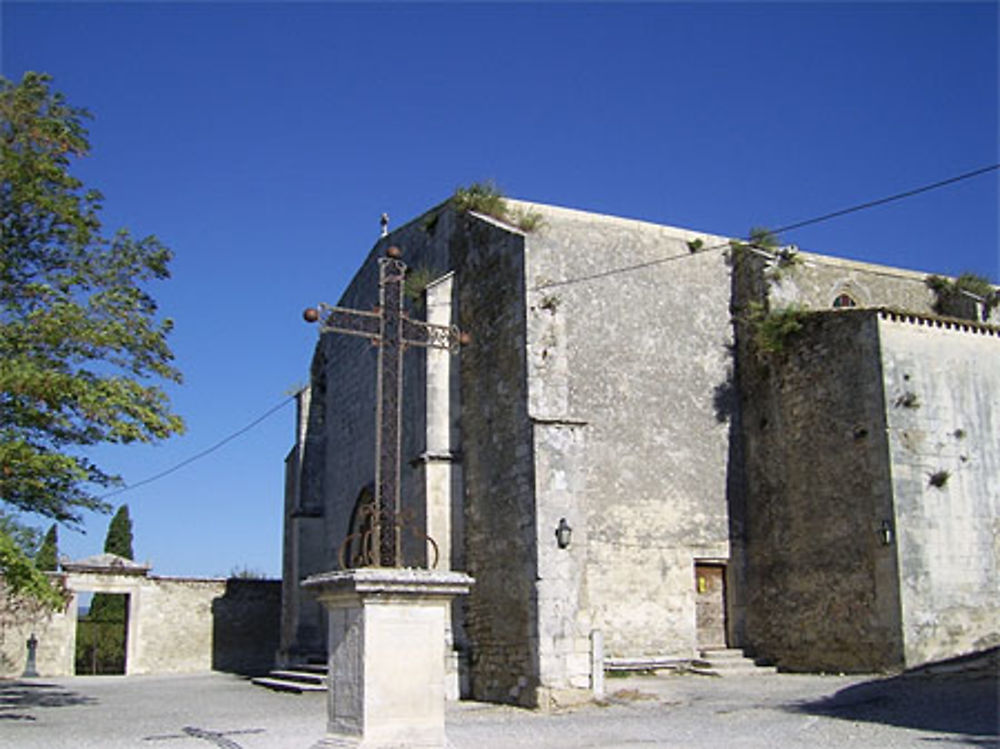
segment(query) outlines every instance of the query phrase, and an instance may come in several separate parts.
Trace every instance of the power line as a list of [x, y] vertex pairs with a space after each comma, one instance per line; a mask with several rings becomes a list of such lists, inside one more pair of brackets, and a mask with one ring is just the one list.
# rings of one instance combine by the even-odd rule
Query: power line
[[281, 409], [295, 398], [294, 394], [285, 399], [245, 426], [224, 438], [210, 447], [190, 457], [159, 473], [130, 485], [115, 490], [99, 497], [100, 501], [151, 483], [171, 474], [192, 463], [212, 453], [253, 428]]
[[[1000, 169], [1000, 163], [998, 163], [885, 197], [859, 204], [811, 218], [789, 224], [770, 231], [776, 235], [809, 225], [815, 224], [845, 215], [906, 198], [936, 189]], [[727, 242], [709, 246], [698, 251], [673, 255], [563, 280], [539, 284], [532, 289], [536, 291], [544, 289], [575, 284], [663, 264], [709, 251], [725, 249], [731, 245]], [[749, 241], [753, 238], [747, 236], [744, 241]]]
[[953, 177], [899, 193], [883, 198], [856, 205], [814, 218], [801, 221], [773, 230], [776, 235], [794, 229], [824, 221], [858, 211], [899, 200], [936, 189], [999, 169], [1000, 164], [993, 164]]
[[[998, 163], [882, 198], [862, 203], [812, 218], [800, 221], [771, 230], [775, 235], [902, 199], [933, 190], [1000, 169], [1000, 163]], [[103, 500], [157, 481], [214, 452], [259, 424], [293, 400], [295, 396], [290, 396], [242, 428], [234, 432], [208, 448], [155, 475], [103, 495], [98, 498]], [[564, 280], [539, 284], [532, 290], [537, 290], [579, 283], [659, 265], [709, 251], [729, 248], [729, 241], [704, 248], [695, 253], [684, 253], [665, 257]], [[753, 238], [747, 237], [747, 242]]]

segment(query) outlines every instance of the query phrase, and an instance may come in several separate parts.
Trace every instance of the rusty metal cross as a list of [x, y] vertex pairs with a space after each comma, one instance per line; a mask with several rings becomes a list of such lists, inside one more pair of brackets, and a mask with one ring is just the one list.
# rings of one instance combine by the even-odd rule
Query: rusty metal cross
[[379, 259], [379, 305], [372, 311], [355, 310], [321, 304], [305, 311], [304, 318], [309, 322], [321, 321], [321, 333], [333, 332], [367, 338], [378, 347], [375, 440], [375, 468], [373, 530], [374, 543], [366, 559], [370, 565], [385, 567], [401, 566], [402, 560], [400, 543], [402, 519], [400, 500], [400, 483], [402, 415], [403, 354], [408, 346], [448, 349], [454, 353], [467, 339], [456, 326], [435, 325], [409, 319], [403, 308], [403, 288], [407, 267], [398, 248], [389, 246], [385, 257]]

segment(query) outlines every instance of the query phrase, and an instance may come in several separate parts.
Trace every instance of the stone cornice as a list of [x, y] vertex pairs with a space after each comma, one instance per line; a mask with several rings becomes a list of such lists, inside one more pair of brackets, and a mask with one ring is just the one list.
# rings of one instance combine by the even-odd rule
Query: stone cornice
[[320, 600], [348, 597], [420, 597], [429, 598], [448, 597], [467, 594], [475, 580], [463, 572], [431, 570], [419, 568], [396, 568], [366, 567], [347, 570], [329, 572], [312, 575], [302, 582], [302, 587], [315, 595]]
[[938, 316], [885, 307], [875, 308], [881, 318], [887, 320], [921, 326], [939, 328], [957, 331], [1000, 337], [1000, 327], [987, 323], [957, 318]]

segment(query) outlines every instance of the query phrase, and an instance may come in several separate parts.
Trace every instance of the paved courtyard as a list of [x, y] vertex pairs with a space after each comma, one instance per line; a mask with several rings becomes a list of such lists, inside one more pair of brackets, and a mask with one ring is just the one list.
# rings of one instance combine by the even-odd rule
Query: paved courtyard
[[[449, 705], [447, 715], [448, 746], [458, 749], [506, 749], [510, 747], [597, 748], [714, 747], [990, 747], [998, 745], [998, 679], [994, 667], [972, 673], [887, 678], [780, 674], [725, 678], [675, 674], [607, 679], [608, 700], [550, 714], [468, 701]], [[129, 677], [86, 677], [0, 681], [0, 746], [4, 749], [115, 748], [178, 749], [306, 749], [323, 735], [325, 724], [324, 694], [283, 694], [266, 691], [239, 677], [216, 672], [196, 675]]]

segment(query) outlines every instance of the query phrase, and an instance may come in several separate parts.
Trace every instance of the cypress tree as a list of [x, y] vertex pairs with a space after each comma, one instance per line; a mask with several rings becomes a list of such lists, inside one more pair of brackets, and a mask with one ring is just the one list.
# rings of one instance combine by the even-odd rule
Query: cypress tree
[[40, 570], [45, 571], [56, 571], [58, 566], [58, 541], [57, 524], [52, 524], [45, 536], [41, 545], [35, 558], [36, 567]]
[[[133, 546], [132, 525], [127, 504], [123, 504], [118, 510], [110, 522], [104, 545], [104, 551], [130, 560], [134, 558]], [[125, 595], [116, 594], [96, 593], [93, 598], [89, 614], [91, 620], [110, 622], [125, 622], [126, 615]]]
[[123, 504], [116, 513], [110, 523], [105, 541], [104, 552], [115, 554], [130, 560], [134, 559], [132, 525], [127, 504]]

